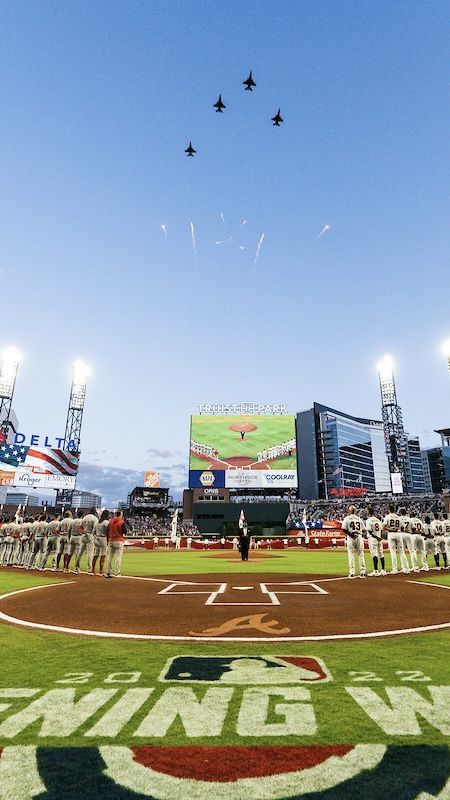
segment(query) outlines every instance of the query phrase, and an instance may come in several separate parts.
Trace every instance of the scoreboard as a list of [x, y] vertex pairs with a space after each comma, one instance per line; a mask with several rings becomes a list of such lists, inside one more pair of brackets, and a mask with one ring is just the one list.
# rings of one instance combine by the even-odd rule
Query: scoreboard
[[151, 510], [168, 506], [169, 500], [169, 490], [166, 488], [159, 488], [137, 487], [131, 492], [130, 499], [130, 505], [132, 510], [143, 510], [147, 509]]

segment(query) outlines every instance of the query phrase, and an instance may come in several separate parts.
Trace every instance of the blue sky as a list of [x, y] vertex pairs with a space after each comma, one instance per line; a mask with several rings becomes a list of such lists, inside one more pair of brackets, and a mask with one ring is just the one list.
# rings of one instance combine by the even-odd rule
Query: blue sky
[[[16, 344], [24, 353], [14, 403], [23, 431], [59, 435], [64, 427], [71, 361], [81, 356], [92, 365], [83, 431], [82, 488], [100, 488], [111, 503], [123, 497], [146, 468], [162, 468], [165, 480], [178, 489], [185, 485], [190, 415], [201, 402], [287, 402], [294, 413], [316, 400], [360, 416], [380, 416], [375, 361], [387, 351], [395, 357], [398, 392], [408, 430], [420, 435], [425, 445], [437, 442], [433, 429], [449, 424], [450, 382], [438, 346], [450, 333], [448, 305], [449, 265], [448, 35], [450, 8], [446, 2], [245, 2], [108, 2], [5, 2], [2, 7], [0, 159], [0, 277], [3, 287], [3, 337], [5, 345]], [[241, 83], [252, 68], [257, 90], [245, 93]], [[220, 91], [227, 108], [221, 116], [212, 107]], [[269, 121], [280, 106], [285, 123], [278, 129]], [[198, 153], [192, 160], [183, 153], [190, 139]], [[198, 254], [194, 259], [190, 223], [194, 224]], [[265, 238], [255, 267], [256, 245], [264, 232]]]

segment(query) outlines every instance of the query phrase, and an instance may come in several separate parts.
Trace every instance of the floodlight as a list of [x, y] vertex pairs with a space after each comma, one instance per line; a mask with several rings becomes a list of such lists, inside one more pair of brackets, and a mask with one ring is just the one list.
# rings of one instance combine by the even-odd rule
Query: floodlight
[[73, 383], [78, 386], [82, 386], [86, 385], [87, 379], [90, 373], [90, 370], [88, 366], [85, 362], [79, 360], [74, 363], [72, 367]]
[[2, 381], [7, 381], [14, 378], [20, 361], [21, 355], [18, 349], [14, 347], [9, 347], [2, 352], [2, 364], [0, 373]]
[[386, 355], [378, 362], [377, 366], [381, 382], [382, 381], [391, 381], [393, 378], [393, 367], [394, 365], [392, 357], [390, 355]]

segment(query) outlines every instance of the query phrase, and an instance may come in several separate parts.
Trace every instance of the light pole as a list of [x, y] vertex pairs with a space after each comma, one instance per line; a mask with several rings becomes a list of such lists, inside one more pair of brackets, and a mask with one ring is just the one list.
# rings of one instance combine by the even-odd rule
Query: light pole
[[391, 356], [385, 355], [378, 363], [378, 368], [382, 406], [382, 418], [384, 431], [386, 451], [389, 464], [390, 472], [401, 472], [403, 487], [403, 492], [407, 492], [409, 487], [408, 454], [408, 445], [403, 423], [402, 412], [397, 400], [396, 389], [394, 377], [394, 363]]
[[[82, 361], [76, 361], [72, 366], [72, 379], [66, 423], [64, 438], [64, 448], [74, 452], [79, 452], [80, 447], [81, 431], [86, 392], [87, 379], [90, 373], [90, 369], [86, 363]], [[73, 491], [73, 490], [58, 490], [56, 494], [56, 506], [71, 506]]]
[[7, 440], [10, 426], [10, 417], [12, 404], [18, 368], [21, 356], [18, 350], [14, 347], [10, 347], [3, 351], [2, 365], [0, 371], [0, 414], [1, 432], [5, 440]]

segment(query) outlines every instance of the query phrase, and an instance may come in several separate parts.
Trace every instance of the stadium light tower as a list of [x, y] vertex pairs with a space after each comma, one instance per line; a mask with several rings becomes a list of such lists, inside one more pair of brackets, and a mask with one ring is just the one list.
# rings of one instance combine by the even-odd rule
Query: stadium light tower
[[66, 449], [79, 451], [81, 435], [81, 428], [85, 401], [87, 380], [90, 370], [86, 363], [77, 360], [72, 367], [72, 380], [65, 432], [64, 439], [64, 445]]
[[407, 492], [410, 482], [408, 464], [408, 443], [404, 428], [401, 408], [398, 404], [397, 399], [392, 357], [387, 355], [377, 363], [378, 368], [382, 405], [382, 418], [385, 438], [386, 452], [391, 472], [400, 472], [402, 476], [403, 490]]
[[449, 371], [450, 371], [450, 339], [448, 339], [443, 343], [442, 348], [442, 353], [446, 359]]
[[10, 417], [12, 404], [18, 368], [20, 360], [20, 352], [14, 347], [9, 347], [2, 353], [3, 357], [0, 372], [0, 410], [1, 432], [7, 440], [10, 424]]

